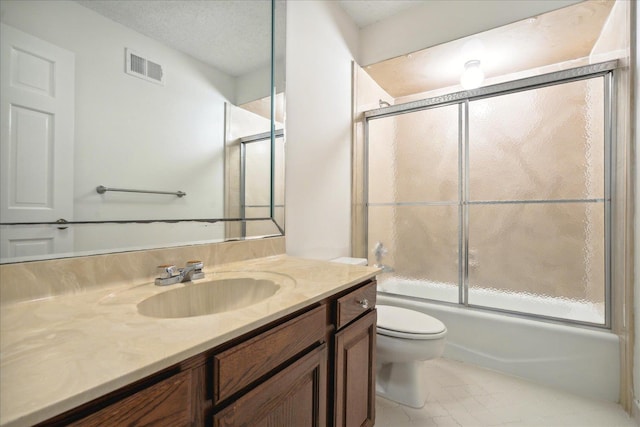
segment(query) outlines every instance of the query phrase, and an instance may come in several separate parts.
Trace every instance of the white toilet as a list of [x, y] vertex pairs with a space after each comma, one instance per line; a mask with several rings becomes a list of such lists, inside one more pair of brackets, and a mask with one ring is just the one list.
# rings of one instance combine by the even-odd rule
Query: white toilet
[[444, 349], [447, 330], [444, 324], [437, 319], [421, 312], [400, 307], [378, 304], [377, 335], [377, 357], [376, 390], [378, 395], [410, 407], [421, 408], [425, 403], [427, 395], [424, 384], [426, 379], [423, 371], [424, 361], [440, 357]]
[[[381, 396], [410, 407], [420, 408], [424, 406], [427, 395], [424, 384], [426, 380], [423, 370], [424, 361], [440, 357], [444, 350], [447, 330], [444, 324], [437, 319], [424, 313], [409, 309], [381, 304], [375, 304], [378, 311], [377, 318], [377, 350], [376, 393]], [[333, 262], [356, 265], [367, 265], [367, 259], [346, 257], [332, 259]]]

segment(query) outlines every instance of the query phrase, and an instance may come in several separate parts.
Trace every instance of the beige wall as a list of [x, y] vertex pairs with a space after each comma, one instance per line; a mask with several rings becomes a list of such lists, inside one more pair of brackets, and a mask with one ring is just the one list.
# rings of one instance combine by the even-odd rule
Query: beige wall
[[429, 0], [418, 6], [407, 9], [398, 14], [365, 27], [360, 30], [360, 49], [359, 56], [361, 65], [367, 65], [467, 36], [568, 6], [583, 0], [519, 0], [515, 2], [508, 0], [455, 0]]

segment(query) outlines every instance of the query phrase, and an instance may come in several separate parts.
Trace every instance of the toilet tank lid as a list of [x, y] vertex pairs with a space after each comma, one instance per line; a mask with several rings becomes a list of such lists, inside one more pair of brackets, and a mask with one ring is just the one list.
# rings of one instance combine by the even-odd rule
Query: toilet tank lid
[[424, 313], [409, 309], [394, 306], [382, 305], [377, 305], [378, 314], [377, 325], [380, 328], [401, 332], [417, 334], [438, 334], [446, 330], [445, 325], [439, 320]]
[[347, 264], [367, 266], [369, 261], [365, 258], [342, 257], [341, 257], [337, 258], [336, 258], [329, 260], [332, 262]]

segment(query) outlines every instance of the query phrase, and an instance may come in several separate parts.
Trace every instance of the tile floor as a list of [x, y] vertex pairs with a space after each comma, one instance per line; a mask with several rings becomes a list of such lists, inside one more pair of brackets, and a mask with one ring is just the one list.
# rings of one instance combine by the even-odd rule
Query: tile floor
[[376, 427], [429, 427], [433, 426], [476, 427], [492, 426], [531, 427], [639, 427], [617, 404], [581, 397], [517, 378], [463, 363], [445, 359], [427, 361], [427, 376], [430, 380], [428, 387], [429, 397], [425, 406], [421, 409], [409, 408], [380, 397], [376, 398]]

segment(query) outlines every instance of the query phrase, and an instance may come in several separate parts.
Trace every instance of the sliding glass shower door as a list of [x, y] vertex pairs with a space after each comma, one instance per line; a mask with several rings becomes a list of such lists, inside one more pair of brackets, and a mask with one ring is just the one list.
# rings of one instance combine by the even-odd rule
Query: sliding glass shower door
[[370, 262], [383, 264], [386, 272], [379, 276], [379, 286], [384, 292], [534, 316], [602, 326], [608, 326], [610, 290], [611, 116], [611, 72], [587, 72], [580, 77], [558, 73], [551, 78], [532, 80], [530, 85], [461, 93], [408, 105], [391, 107], [390, 112], [367, 118], [366, 189], [367, 245]]
[[460, 105], [454, 104], [380, 119], [369, 123], [368, 212], [368, 240], [371, 251], [379, 243], [388, 254], [380, 259], [382, 263], [394, 268], [381, 280], [391, 291], [399, 284], [417, 296], [428, 292], [428, 298], [452, 302], [458, 302], [459, 265], [460, 208], [460, 135], [459, 131]]
[[468, 235], [470, 262], [468, 266], [468, 304], [604, 324], [605, 280], [605, 198], [604, 77], [598, 77], [477, 100], [469, 102]]

